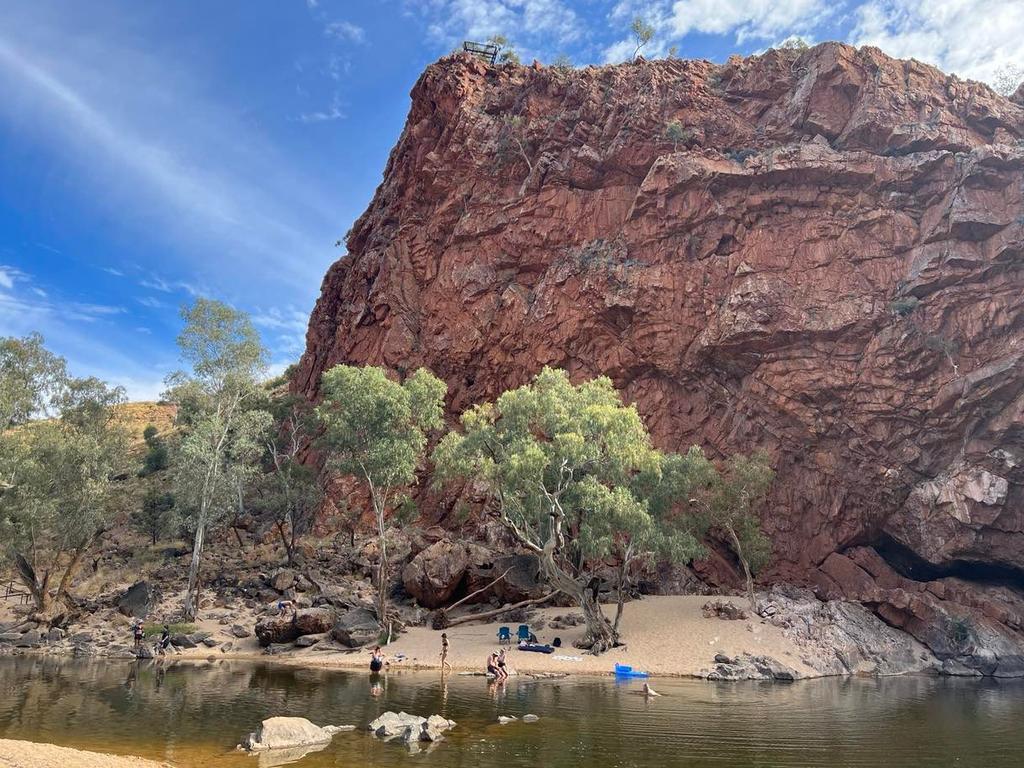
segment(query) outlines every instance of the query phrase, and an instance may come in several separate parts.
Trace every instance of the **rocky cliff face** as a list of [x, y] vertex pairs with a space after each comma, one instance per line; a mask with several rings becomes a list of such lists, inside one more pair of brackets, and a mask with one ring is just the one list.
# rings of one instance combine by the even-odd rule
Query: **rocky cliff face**
[[386, 365], [399, 372], [425, 364], [450, 384], [452, 412], [524, 382], [545, 364], [563, 367], [578, 379], [606, 373], [641, 410], [661, 447], [679, 450], [698, 442], [714, 457], [764, 446], [774, 457], [779, 477], [763, 518], [776, 550], [770, 578], [813, 581], [824, 591], [867, 600], [892, 623], [909, 626], [927, 611], [890, 592], [914, 594], [951, 579], [963, 587], [927, 593], [950, 617], [984, 615], [1019, 643], [1024, 604], [1017, 591], [1024, 583], [1024, 108], [979, 84], [964, 82], [917, 62], [892, 60], [876, 49], [828, 43], [803, 52], [777, 51], [724, 64], [671, 60], [576, 70], [534, 67], [491, 68], [459, 56], [430, 65], [412, 92], [410, 117], [373, 202], [348, 235], [348, 254], [329, 269], [308, 332], [308, 346], [293, 386], [315, 399], [321, 372], [338, 361]]

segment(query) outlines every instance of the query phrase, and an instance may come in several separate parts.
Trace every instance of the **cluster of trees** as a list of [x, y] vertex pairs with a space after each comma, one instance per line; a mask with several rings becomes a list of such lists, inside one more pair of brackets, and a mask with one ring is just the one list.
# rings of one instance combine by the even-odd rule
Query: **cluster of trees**
[[[700, 542], [713, 528], [726, 539], [743, 566], [749, 599], [754, 605], [753, 573], [767, 561], [770, 551], [755, 513], [774, 476], [765, 453], [733, 457], [720, 472], [697, 446], [682, 455], [657, 451], [635, 407], [625, 405], [606, 376], [573, 386], [564, 371], [545, 368], [531, 383], [505, 393], [494, 402], [474, 406], [461, 415], [460, 428], [443, 435], [430, 456], [435, 485], [457, 483], [483, 493], [483, 506], [503, 523], [521, 547], [539, 557], [543, 578], [552, 588], [572, 598], [583, 611], [588, 630], [585, 645], [598, 652], [617, 644], [625, 597], [639, 565], [660, 561], [686, 562], [704, 552]], [[322, 403], [316, 410], [331, 471], [360, 480], [373, 506], [379, 542], [377, 614], [385, 630], [390, 631], [387, 601], [388, 561], [385, 536], [389, 510], [397, 509], [426, 459], [430, 434], [440, 431], [446, 386], [428, 371], [419, 370], [399, 384], [381, 369], [340, 365], [323, 374]], [[615, 564], [617, 607], [614, 619], [608, 619], [598, 604], [601, 570]]]
[[[184, 614], [189, 621], [197, 614], [204, 546], [212, 528], [233, 527], [244, 513], [254, 515], [278, 531], [289, 564], [295, 560], [299, 538], [308, 531], [323, 498], [319, 475], [303, 458], [312, 446], [324, 459], [328, 477], [346, 476], [361, 485], [372, 512], [379, 555], [375, 576], [377, 616], [388, 637], [394, 617], [388, 602], [390, 575], [387, 531], [410, 507], [418, 472], [432, 464], [432, 483], [451, 487], [501, 521], [522, 548], [537, 555], [545, 582], [579, 604], [588, 625], [587, 645], [598, 652], [618, 644], [623, 604], [642, 565], [658, 562], [686, 562], [703, 553], [702, 542], [711, 532], [729, 545], [741, 563], [753, 603], [753, 573], [768, 559], [769, 549], [755, 513], [774, 476], [765, 455], [735, 456], [718, 469], [696, 446], [681, 455], [656, 450], [635, 407], [626, 404], [605, 376], [574, 385], [563, 371], [545, 368], [529, 383], [463, 412], [458, 427], [443, 434], [446, 385], [424, 368], [396, 380], [381, 368], [339, 365], [323, 373], [319, 405], [263, 387], [266, 353], [247, 315], [218, 302], [202, 299], [183, 311], [185, 326], [177, 342], [190, 370], [170, 376], [166, 398], [178, 405], [174, 445], [147, 428], [142, 476], [169, 469], [172, 489], [151, 487], [138, 502], [131, 519], [154, 542], [171, 531], [185, 532], [193, 541]], [[68, 587], [85, 552], [111, 523], [113, 486], [129, 476], [125, 431], [115, 414], [124, 394], [93, 379], [74, 379], [36, 336], [0, 342], [0, 472], [0, 529], [9, 559], [35, 598], [40, 614], [68, 600]], [[614, 573], [615, 615], [609, 619], [598, 604], [603, 574]]]

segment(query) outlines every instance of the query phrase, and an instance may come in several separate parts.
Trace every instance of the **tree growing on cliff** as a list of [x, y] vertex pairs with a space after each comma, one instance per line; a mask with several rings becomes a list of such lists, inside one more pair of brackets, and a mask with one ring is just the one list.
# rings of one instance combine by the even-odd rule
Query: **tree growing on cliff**
[[[65, 376], [63, 361], [45, 351], [38, 336], [25, 340], [4, 339], [0, 346], [0, 392], [17, 394], [7, 401], [7, 425], [35, 415], [44, 395], [53, 411], [53, 417], [5, 431], [0, 442], [0, 467], [5, 481], [0, 491], [0, 539], [4, 544], [4, 554], [31, 595], [39, 621], [52, 620], [68, 602], [70, 586], [87, 551], [107, 528], [114, 512], [114, 489], [127, 464], [127, 435], [114, 407], [124, 401], [123, 391], [94, 378], [76, 379]], [[36, 361], [30, 370], [8, 365], [12, 359]]]
[[198, 609], [200, 567], [206, 533], [211, 526], [225, 517], [238, 501], [242, 484], [255, 476], [263, 438], [271, 422], [270, 413], [252, 406], [259, 402], [260, 392], [257, 383], [265, 367], [266, 353], [248, 315], [217, 301], [201, 299], [181, 311], [186, 325], [177, 339], [182, 359], [191, 365], [191, 373], [177, 373], [168, 378], [169, 390], [165, 398], [179, 405], [178, 420], [183, 431], [175, 463], [176, 500], [185, 511], [194, 536], [184, 613], [187, 620], [194, 620]]
[[521, 63], [517, 52], [511, 45], [507, 37], [500, 34], [496, 34], [489, 37], [486, 42], [495, 46], [499, 49], [498, 60], [501, 63], [511, 63], [517, 65]]
[[768, 493], [774, 478], [768, 455], [763, 451], [758, 451], [749, 456], [735, 455], [730, 458], [723, 473], [713, 481], [704, 500], [694, 500], [694, 504], [702, 504], [709, 513], [712, 526], [722, 532], [744, 570], [746, 592], [752, 611], [756, 611], [753, 577], [770, 559], [771, 545], [761, 528], [756, 509]]
[[145, 535], [151, 540], [151, 544], [155, 545], [159, 539], [170, 531], [175, 520], [174, 512], [175, 500], [172, 493], [149, 489], [143, 497], [140, 507], [131, 514], [131, 522], [137, 530]]
[[429, 433], [443, 426], [443, 409], [447, 386], [428, 370], [420, 369], [400, 383], [392, 380], [382, 368], [338, 365], [323, 374], [321, 383], [322, 401], [315, 411], [323, 431], [320, 443], [326, 454], [329, 467], [338, 474], [352, 477], [364, 485], [372, 505], [377, 529], [379, 556], [376, 575], [377, 602], [376, 611], [383, 632], [390, 639], [391, 623], [388, 613], [389, 568], [386, 535], [388, 515], [402, 499], [403, 491], [414, 481], [416, 470], [423, 458]]
[[667, 459], [654, 449], [635, 406], [625, 406], [608, 378], [603, 377], [574, 386], [564, 371], [545, 368], [529, 384], [502, 394], [496, 402], [474, 406], [461, 416], [462, 431], [448, 433], [433, 453], [438, 480], [458, 478], [485, 486], [492, 509], [521, 545], [539, 557], [543, 579], [576, 602], [583, 611], [588, 631], [582, 645], [599, 653], [615, 645], [619, 638], [617, 626], [605, 616], [598, 602], [600, 581], [595, 572], [603, 559], [617, 554], [625, 573], [640, 556], [656, 551], [686, 557], [695, 541], [663, 526], [650, 507], [651, 492], [659, 488]]
[[636, 43], [636, 47], [631, 58], [635, 60], [643, 47], [647, 45], [653, 38], [655, 31], [654, 27], [650, 24], [641, 16], [636, 16], [632, 22], [630, 28]]

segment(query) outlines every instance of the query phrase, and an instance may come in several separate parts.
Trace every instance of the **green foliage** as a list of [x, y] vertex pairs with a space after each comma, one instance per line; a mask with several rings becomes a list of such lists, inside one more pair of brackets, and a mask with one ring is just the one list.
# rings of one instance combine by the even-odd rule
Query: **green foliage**
[[[190, 623], [171, 623], [167, 625], [171, 636], [180, 635], [189, 635], [197, 632], [197, 625]], [[163, 625], [158, 623], [147, 623], [144, 627], [144, 637], [148, 639], [162, 635], [163, 630]]]
[[916, 296], [909, 295], [896, 298], [889, 305], [892, 313], [900, 317], [905, 317], [910, 314], [918, 307], [921, 302]]
[[684, 128], [682, 124], [677, 120], [673, 120], [666, 125], [664, 133], [666, 139], [672, 143], [674, 150], [680, 143], [685, 144], [692, 140], [694, 135], [692, 130]]
[[[115, 477], [122, 476], [128, 460], [128, 434], [116, 417], [115, 406], [124, 401], [124, 391], [93, 378], [79, 379], [67, 377], [63, 360], [42, 348], [42, 339], [36, 335], [25, 340], [7, 339], [0, 341], [0, 384], [8, 427], [35, 414], [44, 406], [54, 411], [55, 418], [25, 425], [6, 434], [0, 442], [0, 541], [5, 545], [0, 555], [10, 560], [33, 595], [38, 611], [47, 612], [52, 599], [60, 603], [86, 550], [108, 526], [114, 514]], [[55, 593], [51, 595], [51, 577], [64, 571]]]
[[169, 450], [160, 437], [156, 427], [148, 424], [143, 433], [143, 438], [148, 448], [147, 453], [143, 461], [143, 466], [139, 473], [140, 478], [154, 473], [168, 468], [170, 460]]
[[641, 16], [636, 16], [632, 22], [630, 28], [637, 46], [631, 59], [635, 59], [642, 48], [649, 43], [655, 34], [655, 30], [653, 26], [644, 20]]
[[401, 491], [415, 479], [415, 472], [424, 455], [428, 433], [443, 426], [443, 408], [447, 387], [428, 370], [420, 369], [400, 383], [392, 380], [382, 368], [339, 365], [324, 373], [321, 382], [322, 401], [315, 411], [323, 433], [319, 441], [326, 454], [329, 467], [340, 474], [356, 478], [365, 485], [374, 509], [380, 553], [377, 574], [377, 617], [388, 634], [387, 596], [388, 568], [386, 537], [387, 513], [395, 504]]
[[726, 538], [742, 565], [746, 575], [748, 596], [753, 608], [754, 602], [752, 576], [769, 562], [771, 554], [770, 542], [761, 529], [756, 509], [770, 489], [774, 475], [767, 452], [757, 451], [749, 456], [735, 455], [730, 458], [721, 476], [711, 484], [707, 497], [706, 508], [710, 514], [711, 525], [724, 533]]
[[172, 493], [149, 489], [143, 499], [141, 508], [133, 512], [131, 516], [131, 521], [134, 527], [149, 538], [152, 544], [156, 544], [159, 538], [169, 533], [173, 528], [176, 518], [173, 512], [175, 505], [175, 499]]
[[[703, 552], [699, 540], [709, 524], [709, 516], [689, 505], [690, 494], [709, 494], [718, 475], [698, 447], [683, 455], [663, 454], [653, 447], [646, 429], [634, 406], [624, 404], [607, 376], [573, 385], [564, 371], [545, 368], [530, 383], [501, 395], [496, 402], [477, 405], [461, 415], [461, 431], [446, 434], [433, 453], [436, 482], [460, 478], [486, 490], [492, 507], [520, 543], [541, 557], [542, 572], [551, 586], [574, 598], [584, 610], [592, 647], [599, 650], [616, 642], [624, 592], [635, 564], [657, 558], [682, 563]], [[590, 579], [610, 560], [618, 565], [619, 608], [614, 625], [598, 610]]]
[[427, 433], [442, 426], [443, 402], [447, 386], [426, 369], [420, 369], [400, 384], [390, 379], [383, 369], [371, 366], [361, 367], [338, 365], [323, 374], [321, 385], [322, 401], [315, 411], [323, 430], [321, 445], [327, 450], [330, 467], [340, 474], [357, 477], [378, 491], [393, 490], [411, 483], [427, 442]]
[[0, 337], [0, 433], [27, 421], [35, 416], [42, 415], [55, 404], [55, 400], [67, 379], [65, 361], [45, 348], [43, 337], [37, 333], [22, 338]]
[[263, 394], [257, 383], [263, 372], [267, 355], [248, 315], [217, 301], [199, 298], [195, 304], [182, 310], [185, 326], [178, 338], [182, 359], [191, 365], [191, 373], [178, 373], [170, 377], [167, 399], [179, 405], [178, 415], [182, 436], [175, 463], [175, 495], [185, 523], [194, 533], [193, 552], [185, 608], [186, 618], [195, 618], [199, 570], [206, 529], [241, 507], [245, 488], [258, 474], [257, 458], [262, 454], [265, 436], [272, 423], [272, 417], [263, 407]]
[[554, 69], [564, 72], [569, 71], [573, 69], [573, 63], [570, 57], [565, 54], [559, 54], [554, 60], [551, 65]]
[[296, 552], [297, 538], [308, 531], [322, 499], [322, 494], [315, 469], [302, 462], [302, 453], [311, 441], [315, 423], [308, 403], [304, 398], [291, 395], [274, 400], [270, 406], [274, 423], [265, 436], [264, 462], [269, 470], [258, 479], [256, 496], [251, 505], [252, 511], [276, 527], [286, 550], [288, 564], [293, 564]]
[[495, 34], [488, 38], [486, 42], [495, 45], [499, 48], [498, 61], [501, 63], [511, 63], [517, 65], [521, 63], [516, 50], [512, 47], [508, 38], [500, 34]]
[[956, 616], [949, 620], [947, 629], [950, 643], [955, 650], [964, 650], [970, 642], [974, 632], [973, 624], [968, 616]]

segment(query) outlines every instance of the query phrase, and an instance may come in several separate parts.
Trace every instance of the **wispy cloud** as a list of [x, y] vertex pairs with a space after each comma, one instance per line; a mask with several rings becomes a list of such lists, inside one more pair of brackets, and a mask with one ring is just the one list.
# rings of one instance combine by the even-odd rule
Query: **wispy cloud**
[[166, 293], [185, 293], [193, 297], [196, 297], [210, 293], [189, 282], [181, 280], [169, 280], [157, 275], [151, 275], [150, 277], [140, 280], [138, 284], [142, 287]]
[[146, 237], [166, 245], [184, 244], [196, 260], [197, 268], [237, 273], [230, 265], [246, 263], [245, 280], [279, 286], [283, 279], [306, 291], [333, 257], [329, 248], [338, 225], [331, 195], [310, 179], [302, 179], [253, 129], [198, 92], [183, 61], [162, 62], [155, 53], [120, 48], [123, 39], [108, 31], [61, 28], [64, 21], [57, 12], [33, 16], [27, 5], [12, 9], [0, 34], [0, 88], [9, 96], [0, 102], [0, 114], [17, 108], [11, 118], [31, 117], [33, 126], [44, 126], [35, 138], [48, 141], [80, 167], [84, 178], [96, 185], [92, 202], [119, 211], [130, 204], [133, 222], [144, 228]]
[[366, 31], [361, 27], [348, 21], [343, 20], [328, 23], [325, 28], [325, 34], [329, 36], [337, 39], [359, 44], [365, 42], [366, 38]]
[[163, 308], [167, 305], [155, 297], [149, 296], [146, 296], [135, 299], [139, 304], [150, 309], [156, 309]]
[[343, 110], [340, 101], [339, 93], [334, 93], [330, 106], [323, 110], [317, 110], [300, 114], [298, 120], [303, 123], [313, 123], [332, 122], [337, 120], [344, 119], [347, 115]]
[[112, 267], [104, 267], [103, 271], [111, 275], [118, 277], [124, 277], [124, 272]]

